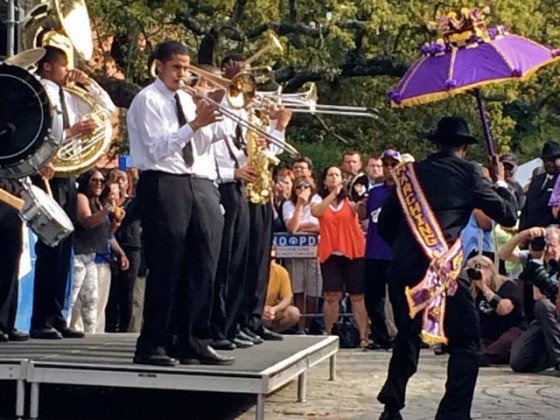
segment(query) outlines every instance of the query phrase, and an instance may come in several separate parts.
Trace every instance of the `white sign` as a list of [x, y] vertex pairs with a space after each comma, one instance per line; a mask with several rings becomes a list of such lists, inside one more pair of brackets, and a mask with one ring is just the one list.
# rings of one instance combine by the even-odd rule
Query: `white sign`
[[276, 250], [276, 258], [317, 258], [317, 251], [318, 235], [310, 233], [295, 234], [285, 233], [274, 233], [273, 240], [273, 244]]

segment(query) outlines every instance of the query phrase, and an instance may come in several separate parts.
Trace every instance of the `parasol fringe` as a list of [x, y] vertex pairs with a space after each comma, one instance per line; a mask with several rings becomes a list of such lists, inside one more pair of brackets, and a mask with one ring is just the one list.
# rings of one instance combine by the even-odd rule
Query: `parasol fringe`
[[514, 78], [510, 77], [489, 80], [475, 83], [450, 90], [440, 91], [414, 97], [403, 99], [398, 103], [391, 100], [391, 108], [402, 108], [425, 104], [449, 98], [475, 88], [497, 83], [511, 81], [517, 81], [522, 82], [528, 79], [542, 67], [560, 59], [560, 55], [559, 57], [554, 57], [526, 71], [522, 76]]

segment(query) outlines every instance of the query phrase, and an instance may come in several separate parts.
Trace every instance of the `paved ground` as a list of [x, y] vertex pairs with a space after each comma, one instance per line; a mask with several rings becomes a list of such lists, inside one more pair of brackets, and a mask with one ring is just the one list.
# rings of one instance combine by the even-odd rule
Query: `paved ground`
[[[74, 386], [43, 385], [41, 389], [41, 420], [153, 419], [158, 420], [174, 419], [213, 420], [230, 419], [253, 420], [255, 413], [253, 396], [223, 394], [80, 387]], [[328, 382], [328, 361], [316, 366], [308, 372], [307, 402], [301, 404], [296, 401], [296, 382], [292, 383], [269, 397], [266, 404], [266, 420], [293, 419], [341, 419], [374, 420], [378, 418], [382, 408], [374, 399], [383, 382], [390, 354], [386, 352], [362, 352], [358, 350], [341, 350], [338, 356], [337, 381]], [[522, 420], [560, 420], [560, 378], [548, 373], [533, 375], [513, 374], [509, 368], [484, 368], [480, 374], [472, 413], [473, 419]], [[447, 357], [434, 355], [427, 350], [422, 352], [419, 370], [410, 382], [407, 406], [403, 412], [405, 420], [433, 419], [439, 400], [443, 394]], [[0, 419], [12, 419], [14, 394], [13, 383], [0, 383]]]
[[[378, 418], [382, 408], [374, 398], [384, 381], [390, 354], [385, 352], [363, 352], [356, 350], [341, 350], [338, 356], [337, 381], [328, 382], [328, 363], [323, 363], [311, 369], [308, 378], [307, 403], [296, 403], [296, 383], [291, 384], [268, 398], [266, 406], [266, 419], [291, 419], [312, 418], [369, 420]], [[560, 378], [548, 373], [533, 375], [515, 374], [505, 367], [503, 368], [483, 368], [479, 377], [472, 413], [473, 419], [531, 420], [535, 419], [554, 420], [560, 419]], [[418, 373], [413, 378], [408, 389], [408, 402], [402, 416], [407, 420], [433, 419], [439, 401], [443, 393], [447, 360], [447, 356], [434, 356], [429, 350], [423, 350]], [[239, 417], [244, 420], [254, 418], [254, 407]]]

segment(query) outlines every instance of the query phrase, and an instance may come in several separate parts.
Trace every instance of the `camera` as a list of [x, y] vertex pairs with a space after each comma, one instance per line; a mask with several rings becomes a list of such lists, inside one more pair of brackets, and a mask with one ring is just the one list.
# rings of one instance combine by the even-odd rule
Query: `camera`
[[482, 279], [482, 273], [480, 269], [480, 264], [476, 263], [474, 267], [467, 268], [466, 273], [468, 277], [471, 281], [478, 281]]
[[549, 271], [542, 263], [529, 260], [529, 261], [522, 273], [519, 275], [519, 279], [538, 288], [542, 294], [546, 296], [549, 300], [555, 301], [558, 291], [557, 282], [553, 278], [558, 269], [559, 264], [554, 259], [548, 262]]
[[544, 236], [540, 236], [535, 238], [531, 240], [530, 245], [531, 249], [534, 251], [542, 251], [545, 249], [546, 245], [546, 240]]

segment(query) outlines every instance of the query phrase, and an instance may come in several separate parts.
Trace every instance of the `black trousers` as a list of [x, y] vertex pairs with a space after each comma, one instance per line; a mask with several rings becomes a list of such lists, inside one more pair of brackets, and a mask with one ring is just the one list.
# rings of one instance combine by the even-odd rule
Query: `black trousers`
[[[35, 247], [36, 255], [33, 300], [33, 311], [31, 321], [31, 329], [49, 328], [53, 327], [60, 330], [68, 327], [62, 312], [64, 305], [71, 267], [72, 252], [74, 241], [74, 235], [72, 234], [52, 248], [38, 240]], [[75, 178], [56, 178], [50, 181], [54, 197], [74, 224], [76, 223], [76, 193]]]
[[241, 304], [244, 296], [240, 291], [244, 290], [247, 265], [250, 220], [248, 203], [244, 196], [241, 184], [236, 181], [219, 185], [221, 203], [225, 211], [223, 233], [217, 274], [215, 283], [213, 311], [211, 321], [211, 329], [213, 337], [217, 339], [234, 338]]
[[106, 318], [106, 332], [127, 332], [129, 325], [132, 313], [133, 288], [140, 268], [141, 258], [141, 248], [122, 247], [129, 261], [129, 266], [128, 270], [122, 271], [114, 262], [111, 266], [111, 273], [112, 277], [110, 289], [109, 298], [105, 312]]
[[19, 259], [21, 254], [22, 240], [21, 222], [16, 211], [0, 202], [0, 332], [8, 333], [15, 328], [18, 298], [18, 277]]
[[[213, 303], [214, 283], [216, 276], [220, 254], [224, 221], [220, 205], [220, 195], [217, 187], [209, 180], [193, 178], [192, 183], [194, 199], [192, 217], [187, 236], [187, 251], [184, 268], [187, 277], [186, 290], [177, 294], [176, 308], [180, 309], [180, 304], [186, 300], [187, 310], [179, 320], [184, 319], [179, 325], [179, 337], [177, 348], [180, 355], [190, 356], [193, 351], [195, 356], [199, 349], [207, 345], [211, 338], [210, 325]], [[181, 334], [186, 330], [187, 335]], [[183, 342], [182, 337], [188, 340]]]
[[173, 351], [180, 356], [197, 352], [202, 344], [197, 334], [203, 335], [208, 329], [214, 278], [218, 259], [223, 219], [220, 213], [218, 192], [210, 180], [195, 180], [188, 176], [174, 175], [156, 171], [146, 171], [141, 174], [137, 189], [137, 197], [142, 213], [142, 226], [148, 275], [146, 285], [143, 317], [144, 321], [136, 350], [137, 354], [167, 354], [174, 335], [178, 336]]
[[271, 203], [260, 205], [249, 203], [250, 224], [249, 237], [249, 253], [247, 267], [246, 285], [244, 291], [244, 299], [242, 312], [240, 320], [240, 324], [257, 331], [262, 325], [262, 314], [265, 302], [270, 268], [270, 256], [272, 244], [272, 234], [273, 212]]
[[391, 338], [388, 332], [386, 324], [385, 307], [385, 303], [386, 287], [388, 283], [388, 272], [391, 262], [390, 260], [370, 259], [364, 259], [364, 296], [366, 309], [371, 322], [372, 340], [383, 346], [389, 346], [391, 342]]
[[[437, 420], [465, 420], [470, 419], [470, 411], [478, 373], [478, 366], [481, 353], [480, 330], [478, 313], [468, 288], [468, 281], [459, 279], [459, 286], [454, 296], [448, 297], [444, 325], [448, 340], [447, 350], [450, 355], [448, 363], [446, 389], [445, 394], [440, 403], [436, 417]], [[398, 332], [389, 367], [388, 376], [384, 385], [378, 396], [378, 400], [389, 409], [394, 411], [401, 410], [405, 405], [405, 394], [408, 381], [417, 369], [420, 347], [421, 314], [411, 320], [408, 314], [408, 309], [403, 285], [390, 284], [390, 296], [393, 306]]]

